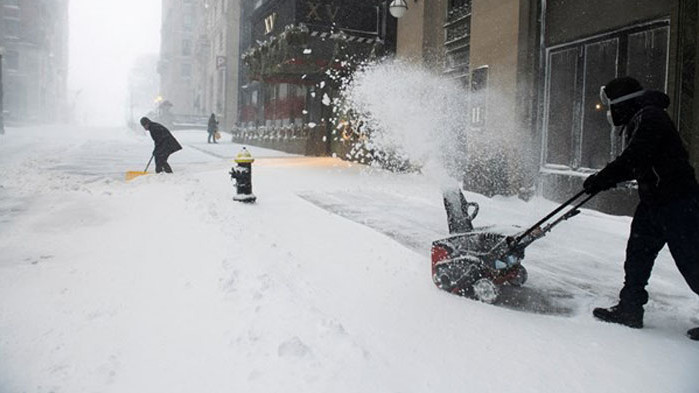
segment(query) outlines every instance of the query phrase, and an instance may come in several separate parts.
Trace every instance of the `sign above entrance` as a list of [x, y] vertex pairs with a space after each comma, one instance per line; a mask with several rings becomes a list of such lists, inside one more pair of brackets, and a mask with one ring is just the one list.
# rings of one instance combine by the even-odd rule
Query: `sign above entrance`
[[273, 12], [265, 18], [265, 35], [271, 34], [274, 30], [277, 18], [277, 13]]

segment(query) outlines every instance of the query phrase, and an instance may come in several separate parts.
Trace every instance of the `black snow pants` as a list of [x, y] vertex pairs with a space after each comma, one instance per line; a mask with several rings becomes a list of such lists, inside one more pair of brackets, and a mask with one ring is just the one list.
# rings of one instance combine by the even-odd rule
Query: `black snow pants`
[[167, 173], [172, 173], [172, 170], [170, 166], [167, 161], [169, 157], [169, 154], [165, 154], [163, 155], [156, 155], [155, 157], [155, 161], [156, 167], [155, 169], [156, 173], [166, 172]]
[[648, 283], [655, 260], [660, 250], [667, 244], [677, 267], [689, 286], [695, 293], [699, 294], [699, 195], [694, 195], [676, 200], [664, 205], [657, 205], [641, 202], [636, 209], [631, 226], [631, 231], [626, 250], [626, 260], [624, 265], [625, 275], [625, 282], [620, 294], [620, 303], [630, 307], [641, 307], [648, 302], [648, 294], [645, 287]]

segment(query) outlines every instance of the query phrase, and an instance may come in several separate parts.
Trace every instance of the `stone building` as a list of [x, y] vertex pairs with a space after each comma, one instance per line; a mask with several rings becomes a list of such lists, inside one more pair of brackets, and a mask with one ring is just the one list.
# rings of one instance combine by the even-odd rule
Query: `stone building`
[[2, 77], [5, 122], [10, 124], [41, 123], [67, 121], [69, 116], [66, 101], [68, 62], [68, 0], [0, 0], [0, 47], [2, 51], [3, 70]]
[[196, 113], [195, 107], [194, 56], [197, 23], [202, 11], [195, 0], [162, 0], [162, 21], [160, 59], [158, 66], [158, 72], [160, 76], [160, 93], [163, 100], [172, 104], [172, 113], [181, 116], [190, 116]]
[[[499, 184], [488, 184], [487, 179], [478, 180], [476, 167], [464, 174], [465, 185], [480, 191], [508, 193], [535, 186], [542, 195], [559, 201], [579, 189], [585, 177], [602, 167], [622, 150], [624, 144], [606, 121], [606, 115], [599, 101], [599, 87], [614, 77], [625, 75], [636, 77], [648, 88], [663, 90], [671, 97], [672, 105], [669, 110], [689, 148], [694, 166], [699, 168], [699, 100], [696, 94], [699, 83], [695, 70], [698, 40], [697, 21], [699, 14], [696, 0], [621, 0], [612, 2], [599, 0], [582, 1], [562, 0], [437, 0], [429, 2], [419, 0], [408, 2], [410, 7], [406, 15], [399, 21], [397, 55], [441, 66], [444, 74], [463, 84], [470, 92], [471, 123], [466, 128], [471, 141], [467, 155], [499, 169]], [[599, 209], [627, 214], [635, 203], [631, 186], [594, 198]]]
[[201, 16], [198, 21], [196, 31], [194, 72], [195, 88], [194, 105], [195, 113], [207, 116], [213, 113], [217, 116], [221, 129], [229, 130], [236, 124], [238, 115], [238, 83], [240, 58], [239, 51], [240, 23], [240, 0], [195, 0], [200, 10]]

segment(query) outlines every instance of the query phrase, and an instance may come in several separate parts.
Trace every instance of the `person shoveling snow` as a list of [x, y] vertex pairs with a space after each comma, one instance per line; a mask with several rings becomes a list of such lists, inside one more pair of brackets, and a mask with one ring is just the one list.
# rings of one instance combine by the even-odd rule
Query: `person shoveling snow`
[[155, 157], [156, 173], [166, 172], [167, 173], [172, 173], [172, 170], [167, 161], [170, 155], [182, 149], [182, 147], [166, 127], [158, 123], [152, 121], [146, 117], [140, 118], [140, 124], [150, 133], [155, 145], [153, 155]]

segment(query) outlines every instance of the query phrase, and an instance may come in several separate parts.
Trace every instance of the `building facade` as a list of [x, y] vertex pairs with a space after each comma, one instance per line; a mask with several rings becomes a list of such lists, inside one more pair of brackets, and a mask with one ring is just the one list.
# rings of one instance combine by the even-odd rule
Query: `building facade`
[[354, 64], [380, 51], [391, 50], [395, 45], [395, 20], [389, 19], [385, 2], [373, 0], [357, 0], [350, 3], [330, 0], [243, 0], [241, 15], [241, 51], [245, 69], [241, 71], [239, 120], [236, 136], [240, 142], [265, 144], [278, 149], [305, 154], [332, 154], [335, 150], [333, 107], [338, 87], [330, 76], [350, 72]]
[[238, 80], [239, 72], [240, 0], [197, 0], [197, 5], [200, 9], [201, 16], [198, 22], [196, 32], [194, 69], [195, 73], [195, 88], [194, 107], [195, 113], [207, 116], [212, 113], [216, 115], [222, 129], [229, 130], [236, 124], [238, 116]]
[[160, 59], [158, 66], [158, 72], [160, 76], [160, 95], [163, 101], [169, 103], [173, 115], [188, 116], [196, 113], [195, 106], [194, 53], [197, 23], [202, 11], [195, 0], [162, 0], [162, 21]]
[[139, 118], [144, 115], [154, 117], [155, 112], [160, 89], [157, 71], [159, 56], [155, 54], [139, 56], [134, 62], [128, 74], [128, 117], [130, 126], [139, 128], [141, 127], [138, 123]]
[[[584, 179], [613, 159], [624, 147], [623, 141], [607, 122], [606, 113], [599, 100], [599, 86], [618, 76], [629, 75], [640, 80], [646, 88], [662, 90], [670, 96], [672, 103], [669, 111], [689, 149], [694, 166], [699, 168], [699, 101], [695, 93], [699, 84], [695, 69], [698, 46], [697, 20], [699, 16], [696, 0], [622, 0], [611, 2], [596, 0], [582, 2], [566, 0], [439, 0], [428, 4], [423, 1], [409, 2], [410, 8], [398, 27], [398, 55], [427, 63], [440, 64], [445, 75], [459, 81], [469, 90], [471, 121], [468, 127], [469, 151], [464, 152], [477, 166], [467, 168], [463, 182], [475, 190], [496, 193], [511, 193], [534, 187], [547, 198], [562, 200], [579, 190]], [[595, 198], [598, 209], [627, 214], [635, 204], [635, 193], [632, 184]], [[487, 179], [478, 179], [478, 173], [494, 173], [478, 171], [478, 165], [497, 168], [498, 184], [488, 184]]]
[[63, 122], [68, 120], [69, 116], [66, 98], [68, 63], [68, 0], [0, 0], [0, 47], [3, 51], [2, 60], [3, 109], [5, 122], [11, 124]]

